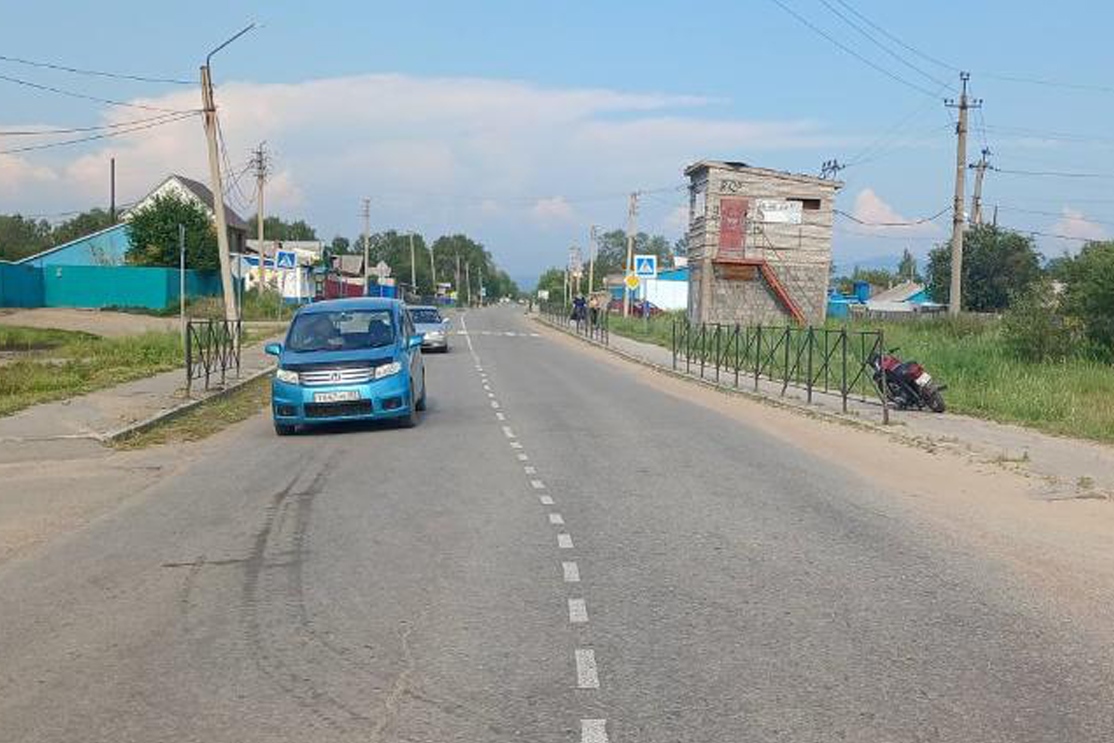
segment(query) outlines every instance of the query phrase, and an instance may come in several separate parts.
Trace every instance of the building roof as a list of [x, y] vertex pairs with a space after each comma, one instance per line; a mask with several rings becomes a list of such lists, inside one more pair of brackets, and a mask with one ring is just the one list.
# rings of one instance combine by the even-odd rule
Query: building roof
[[[212, 191], [202, 183], [178, 174], [171, 174], [161, 182], [137, 203], [141, 203], [158, 191], [169, 181], [174, 180], [203, 204], [210, 213], [214, 213], [214, 201]], [[248, 231], [248, 225], [245, 221], [226, 201], [224, 207], [227, 226], [231, 229], [244, 232]]]
[[20, 259], [13, 262], [20, 264], [30, 264], [47, 256], [67, 249], [75, 245], [109, 233], [113, 231], [121, 230], [127, 228], [127, 224], [123, 222], [118, 223], [94, 232], [71, 240], [67, 242], [40, 252]]
[[343, 274], [353, 276], [362, 276], [363, 272], [363, 255], [346, 255], [335, 256], [335, 267]]
[[924, 290], [924, 285], [916, 282], [909, 281], [905, 281], [870, 297], [870, 301], [883, 303], [892, 302], [904, 302]]
[[713, 168], [738, 172], [747, 171], [763, 177], [783, 179], [812, 185], [829, 187], [835, 190], [842, 188], [844, 182], [832, 179], [826, 179], [815, 176], [799, 174], [752, 166], [739, 161], [700, 160], [685, 167], [684, 175], [690, 177], [695, 173], [704, 170]]

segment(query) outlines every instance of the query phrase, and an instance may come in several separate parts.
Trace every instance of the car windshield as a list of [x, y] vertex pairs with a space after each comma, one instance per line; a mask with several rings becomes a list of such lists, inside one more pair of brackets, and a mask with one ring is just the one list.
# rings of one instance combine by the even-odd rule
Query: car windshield
[[412, 319], [415, 324], [436, 324], [443, 321], [437, 309], [431, 308], [415, 308], [410, 310]]
[[395, 331], [390, 310], [347, 310], [334, 312], [318, 311], [301, 314], [294, 320], [288, 335], [287, 349], [297, 352], [350, 350], [386, 346], [394, 342]]

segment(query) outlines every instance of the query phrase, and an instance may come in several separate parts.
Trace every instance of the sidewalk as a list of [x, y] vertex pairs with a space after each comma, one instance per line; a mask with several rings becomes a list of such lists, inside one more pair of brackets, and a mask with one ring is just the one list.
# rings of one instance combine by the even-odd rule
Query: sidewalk
[[[0, 463], [92, 455], [103, 449], [110, 437], [136, 424], [175, 410], [194, 401], [208, 398], [221, 391], [217, 387], [204, 392], [203, 381], [195, 380], [192, 397], [187, 398], [185, 392], [185, 370], [180, 368], [175, 370], [64, 400], [36, 405], [0, 419]], [[274, 366], [273, 358], [265, 355], [262, 342], [242, 349], [240, 382], [268, 370]], [[237, 382], [234, 370], [228, 373], [227, 381], [230, 386]]]
[[[1006, 467], [1045, 480], [1043, 496], [1050, 500], [1066, 498], [1114, 498], [1114, 447], [1084, 440], [1055, 436], [1019, 426], [948, 413], [940, 415], [924, 411], [890, 410], [890, 425], [882, 426], [882, 406], [877, 400], [848, 399], [848, 412], [843, 414], [841, 396], [814, 390], [812, 403], [807, 402], [805, 389], [790, 386], [782, 396], [782, 384], [761, 378], [756, 391], [753, 377], [741, 376], [738, 391], [734, 386], [734, 373], [722, 372], [717, 384], [714, 368], [706, 367], [702, 381], [695, 363], [687, 375], [683, 359], [678, 359], [676, 374], [732, 391], [785, 405], [805, 412], [870, 426], [876, 430], [922, 448], [953, 451], [980, 461]], [[611, 333], [608, 350], [637, 362], [673, 373], [673, 357], [669, 349]], [[536, 321], [562, 331], [568, 331], [535, 315]]]

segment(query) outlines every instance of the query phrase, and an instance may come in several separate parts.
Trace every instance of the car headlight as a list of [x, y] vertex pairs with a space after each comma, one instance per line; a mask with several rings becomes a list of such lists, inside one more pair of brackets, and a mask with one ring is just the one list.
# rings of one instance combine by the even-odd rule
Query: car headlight
[[298, 385], [300, 381], [298, 372], [280, 368], [276, 370], [275, 376], [277, 380], [286, 383]]
[[401, 363], [396, 361], [376, 367], [375, 374], [375, 378], [379, 379], [399, 373], [401, 371], [402, 367]]

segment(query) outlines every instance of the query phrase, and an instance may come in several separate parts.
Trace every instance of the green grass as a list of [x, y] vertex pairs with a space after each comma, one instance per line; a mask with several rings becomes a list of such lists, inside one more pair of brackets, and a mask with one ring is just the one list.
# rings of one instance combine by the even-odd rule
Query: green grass
[[160, 444], [194, 441], [206, 438], [233, 424], [246, 419], [260, 412], [270, 401], [270, 377], [265, 375], [221, 397], [204, 402], [181, 415], [158, 424], [146, 430], [116, 442], [114, 446], [121, 449], [137, 449]]
[[[1086, 359], [1073, 359], [1062, 363], [1021, 361], [1010, 354], [996, 321], [969, 317], [903, 322], [852, 324], [851, 329], [882, 329], [886, 347], [900, 346], [899, 356], [921, 362], [935, 379], [949, 386], [944, 394], [950, 411], [1003, 422], [1020, 424], [1051, 433], [1114, 443], [1114, 367]], [[611, 316], [609, 329], [616, 334], [670, 348], [673, 316], [665, 315], [651, 320], [648, 331], [644, 319]], [[830, 322], [829, 327], [841, 327]]]
[[175, 332], [151, 332], [123, 338], [102, 338], [83, 333], [7, 326], [0, 326], [0, 349], [29, 352], [17, 354], [0, 364], [0, 415], [6, 415], [35, 404], [66, 398], [176, 368], [183, 363], [179, 334]]

